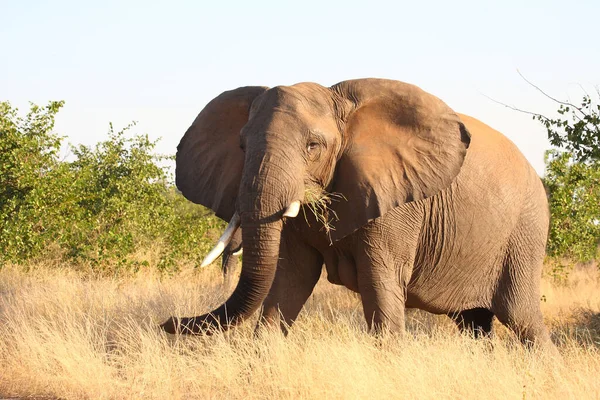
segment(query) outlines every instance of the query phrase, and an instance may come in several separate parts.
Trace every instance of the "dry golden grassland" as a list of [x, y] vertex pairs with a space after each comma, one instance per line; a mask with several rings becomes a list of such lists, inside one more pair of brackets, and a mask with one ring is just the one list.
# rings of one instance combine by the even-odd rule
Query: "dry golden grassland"
[[25, 273], [21, 267], [6, 266], [0, 273], [0, 397], [86, 399], [294, 398], [359, 399], [417, 398], [424, 399], [475, 399], [480, 398], [519, 399], [541, 398], [580, 399], [600, 398], [600, 277], [595, 267], [576, 269], [565, 284], [555, 285], [547, 278], [543, 285], [543, 311], [563, 358], [556, 360], [537, 352], [524, 349], [512, 334], [498, 324], [495, 339], [478, 341], [459, 334], [448, 318], [420, 312], [408, 312], [408, 334], [403, 337], [391, 335], [376, 339], [367, 333], [359, 298], [345, 289], [321, 281], [287, 339], [277, 332], [254, 338], [252, 321], [229, 333], [208, 337], [173, 337], [160, 332], [156, 326], [170, 315], [202, 314], [227, 296], [217, 267], [196, 272], [191, 267], [172, 277], [162, 277], [150, 271], [116, 278], [94, 277], [64, 268], [32, 265]]

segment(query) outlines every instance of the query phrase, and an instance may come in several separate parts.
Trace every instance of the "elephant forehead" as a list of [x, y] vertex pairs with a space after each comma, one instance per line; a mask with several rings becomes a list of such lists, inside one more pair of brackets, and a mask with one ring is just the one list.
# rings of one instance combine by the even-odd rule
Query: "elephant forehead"
[[276, 109], [293, 113], [308, 113], [321, 116], [330, 115], [333, 110], [332, 92], [328, 89], [315, 83], [301, 83], [291, 86], [277, 86], [266, 91], [262, 96], [258, 109]]
[[252, 108], [250, 114], [250, 119], [242, 131], [242, 135], [247, 138], [280, 137], [280, 135], [306, 138], [312, 133], [320, 133], [328, 137], [338, 132], [338, 121], [330, 96], [329, 89], [321, 87], [314, 88], [310, 83], [304, 86], [278, 87], [266, 91]]

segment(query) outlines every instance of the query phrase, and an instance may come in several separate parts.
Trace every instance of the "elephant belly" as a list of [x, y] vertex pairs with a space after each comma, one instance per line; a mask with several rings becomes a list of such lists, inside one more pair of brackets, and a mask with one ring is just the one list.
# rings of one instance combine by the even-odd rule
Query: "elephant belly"
[[430, 282], [409, 285], [407, 291], [406, 308], [418, 308], [431, 313], [438, 314], [445, 314], [457, 311], [476, 308], [490, 308], [494, 285], [492, 280], [480, 282], [476, 282], [468, 279], [463, 281], [455, 280], [450, 282], [433, 278]]
[[522, 206], [511, 202], [521, 200], [520, 196], [509, 193], [500, 193], [493, 187], [488, 190], [482, 190], [482, 184], [476, 185], [472, 183], [476, 178], [465, 174], [452, 190], [425, 203], [425, 223], [407, 292], [407, 306], [419, 308], [434, 313], [445, 313], [480, 307], [489, 308], [502, 271], [508, 248], [509, 239], [516, 228]]
[[[490, 307], [493, 296], [503, 267], [504, 250], [501, 246], [495, 249], [489, 249], [489, 254], [484, 254], [473, 249], [467, 254], [460, 250], [446, 255], [435, 261], [419, 265], [415, 265], [411, 279], [407, 287], [406, 307], [417, 308], [430, 312], [443, 314], [459, 310]], [[480, 240], [473, 239], [474, 243]]]

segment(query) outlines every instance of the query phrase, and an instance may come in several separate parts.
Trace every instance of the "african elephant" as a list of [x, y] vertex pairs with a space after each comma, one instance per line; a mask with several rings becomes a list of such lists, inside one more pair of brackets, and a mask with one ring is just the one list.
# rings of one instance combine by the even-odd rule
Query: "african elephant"
[[[221, 240], [224, 244], [241, 225], [244, 251], [240, 281], [226, 303], [206, 315], [188, 318], [172, 317], [161, 325], [165, 331], [198, 334], [215, 328], [226, 329], [250, 316], [263, 304], [260, 325], [290, 327], [314, 288], [324, 263], [329, 281], [360, 293], [366, 321], [371, 331], [403, 330], [405, 307], [455, 316], [459, 327], [489, 333], [493, 316], [516, 332], [523, 341], [552, 345], [540, 311], [540, 279], [549, 222], [548, 206], [542, 182], [517, 147], [505, 136], [472, 117], [457, 114], [438, 98], [413, 85], [392, 80], [362, 79], [341, 82], [328, 88], [311, 82], [279, 87], [243, 87], [220, 94], [203, 109], [179, 143], [176, 159], [176, 184], [187, 199], [211, 208], [219, 217], [231, 222]], [[315, 203], [328, 206], [318, 219], [313, 215]]]

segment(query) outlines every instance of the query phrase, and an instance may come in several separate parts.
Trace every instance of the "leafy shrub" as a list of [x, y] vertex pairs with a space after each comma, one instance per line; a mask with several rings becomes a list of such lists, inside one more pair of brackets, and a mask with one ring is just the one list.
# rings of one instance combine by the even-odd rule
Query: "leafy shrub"
[[33, 105], [25, 118], [21, 118], [8, 102], [0, 103], [0, 236], [0, 261], [24, 262], [33, 258], [53, 257], [87, 263], [93, 267], [101, 269], [151, 264], [164, 269], [172, 269], [183, 261], [198, 262], [212, 244], [211, 230], [222, 229], [223, 223], [206, 209], [188, 202], [175, 190], [166, 168], [160, 165], [172, 158], [154, 154], [155, 144], [145, 135], [128, 135], [134, 123], [117, 132], [110, 126], [107, 139], [91, 147], [81, 145], [71, 148], [74, 161], [59, 160], [59, 155], [63, 139], [52, 132], [55, 117], [63, 102], [52, 102], [44, 108]]
[[61, 199], [66, 183], [61, 177], [67, 170], [57, 159], [62, 139], [51, 133], [54, 125], [54, 116], [63, 104], [62, 102], [52, 102], [44, 108], [33, 105], [25, 118], [17, 117], [17, 110], [12, 108], [9, 103], [2, 102], [0, 108], [0, 257], [13, 260], [28, 258], [41, 252], [47, 243], [53, 239], [60, 223], [56, 213], [60, 210], [57, 206]]
[[548, 247], [548, 255], [558, 257], [565, 257], [580, 262], [592, 261], [598, 257], [598, 246], [600, 242], [600, 162], [575, 162], [571, 153], [552, 150], [546, 153], [546, 171], [544, 182], [549, 193], [549, 204], [551, 212], [551, 220]]
[[[549, 96], [552, 100], [558, 103], [559, 107], [557, 111], [559, 116], [555, 118], [551, 118], [538, 114], [534, 114], [534, 119], [538, 120], [546, 127], [547, 131], [548, 137], [552, 145], [564, 149], [570, 153], [573, 159], [579, 162], [583, 162], [593, 160], [600, 160], [600, 103], [594, 101], [591, 95], [585, 94], [579, 106], [568, 102], [559, 101]], [[600, 98], [600, 90], [597, 89], [598, 100]], [[569, 114], [571, 118], [567, 117]]]
[[[546, 171], [544, 180], [549, 196], [551, 219], [548, 247], [548, 254], [556, 260], [566, 259], [576, 262], [587, 262], [599, 258], [600, 230], [600, 103], [600, 91], [597, 90], [598, 98], [595, 102], [591, 95], [585, 94], [580, 105], [559, 101], [543, 93], [558, 104], [558, 117], [550, 118], [536, 113], [533, 118], [538, 120], [546, 127], [549, 140], [557, 149], [546, 152]], [[559, 274], [565, 275], [568, 270], [564, 262], [556, 262]]]

